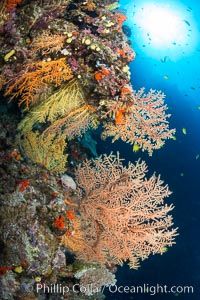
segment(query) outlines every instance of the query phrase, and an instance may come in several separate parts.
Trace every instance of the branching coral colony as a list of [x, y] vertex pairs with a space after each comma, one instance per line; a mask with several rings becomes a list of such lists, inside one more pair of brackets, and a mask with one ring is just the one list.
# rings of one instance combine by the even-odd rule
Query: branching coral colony
[[[173, 225], [172, 217], [167, 215], [174, 207], [163, 204], [163, 199], [171, 194], [167, 185], [163, 185], [159, 176], [146, 177], [147, 168], [144, 162], [138, 161], [125, 168], [119, 155], [101, 156], [95, 160], [84, 160], [86, 153], [78, 153], [80, 138], [87, 135], [89, 130], [96, 129], [100, 124], [102, 138], [113, 137], [113, 141], [120, 139], [149, 154], [163, 146], [166, 140], [173, 137], [176, 129], [169, 129], [167, 107], [164, 103], [164, 94], [160, 91], [149, 90], [146, 94], [143, 87], [138, 91], [133, 90], [130, 80], [129, 62], [136, 57], [130, 46], [130, 42], [123, 31], [123, 24], [127, 17], [117, 9], [119, 5], [118, 1], [108, 0], [94, 0], [82, 1], [58, 0], [12, 1], [2, 1], [0, 30], [1, 34], [0, 46], [1, 62], [0, 87], [10, 102], [16, 99], [23, 112], [23, 116], [18, 125], [18, 134], [16, 143], [21, 152], [10, 157], [21, 162], [21, 155], [34, 161], [38, 169], [42, 167], [48, 170], [43, 176], [42, 185], [37, 184], [37, 189], [42, 189], [46, 183], [42, 198], [45, 206], [47, 233], [51, 230], [51, 238], [60, 236], [61, 245], [74, 252], [83, 270], [77, 267], [77, 263], [65, 265], [65, 270], [51, 268], [51, 272], [45, 275], [41, 270], [35, 273], [30, 262], [25, 271], [27, 278], [36, 274], [44, 284], [50, 281], [50, 274], [55, 273], [54, 282], [60, 277], [75, 278], [83, 282], [88, 278], [88, 282], [96, 282], [93, 274], [107, 274], [108, 280], [104, 285], [115, 283], [113, 275], [104, 270], [114, 271], [115, 265], [128, 261], [131, 268], [137, 268], [140, 260], [144, 260], [152, 254], [165, 252], [167, 247], [173, 244], [177, 229], [169, 229]], [[21, 185], [17, 184], [17, 193], [11, 195], [15, 202], [21, 197], [26, 203], [26, 193], [33, 194], [35, 180], [31, 180], [31, 174], [25, 172], [17, 182], [26, 182], [30, 184], [21, 190]], [[47, 177], [60, 175], [61, 181], [57, 180], [57, 191], [53, 191], [51, 197], [45, 194], [50, 186]], [[19, 285], [22, 284], [16, 274], [12, 275], [13, 269], [6, 264], [2, 270], [3, 275], [9, 273]], [[70, 169], [70, 163], [66, 164], [70, 156], [82, 163]], [[75, 179], [76, 183], [67, 175], [69, 171]], [[98, 272], [91, 272], [91, 269], [98, 269]], [[36, 222], [41, 222], [39, 214]], [[88, 292], [84, 295], [93, 295]], [[44, 242], [46, 241], [44, 229]]]

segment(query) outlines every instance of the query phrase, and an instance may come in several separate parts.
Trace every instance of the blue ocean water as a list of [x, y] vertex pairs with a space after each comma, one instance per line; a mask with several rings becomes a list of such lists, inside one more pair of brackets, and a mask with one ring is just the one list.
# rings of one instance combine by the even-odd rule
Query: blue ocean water
[[[127, 265], [117, 269], [117, 286], [128, 287], [147, 284], [143, 293], [117, 292], [108, 292], [107, 299], [160, 299], [196, 299], [200, 299], [200, 242], [199, 238], [200, 226], [200, 132], [200, 38], [200, 1], [194, 0], [176, 0], [172, 1], [152, 0], [122, 0], [120, 9], [124, 10], [128, 18], [126, 24], [132, 29], [130, 38], [133, 48], [136, 53], [136, 59], [130, 64], [133, 88], [137, 90], [144, 86], [147, 92], [150, 88], [163, 91], [166, 95], [165, 101], [169, 108], [168, 112], [172, 115], [170, 119], [170, 128], [176, 128], [176, 140], [169, 140], [162, 149], [154, 151], [152, 158], [140, 151], [136, 153], [132, 153], [132, 147], [120, 141], [114, 143], [98, 141], [99, 151], [108, 153], [119, 150], [122, 157], [133, 162], [140, 157], [145, 160], [149, 167], [149, 174], [153, 173], [160, 174], [162, 179], [169, 184], [170, 190], [174, 192], [166, 201], [175, 205], [173, 212], [175, 227], [179, 227], [179, 235], [176, 239], [176, 245], [170, 248], [165, 254], [152, 256], [141, 263], [139, 270], [130, 270]], [[175, 39], [165, 43], [156, 44], [155, 36], [151, 36], [152, 32], [148, 32], [148, 23], [144, 30], [139, 19], [146, 16], [140, 15], [150, 3], [155, 7], [166, 7], [179, 16], [180, 27]], [[176, 286], [181, 291], [181, 287], [188, 286], [194, 287], [188, 292], [177, 293], [167, 292], [147, 293], [148, 286]], [[159, 43], [167, 34], [164, 29], [159, 38]], [[175, 23], [172, 32], [178, 29]]]

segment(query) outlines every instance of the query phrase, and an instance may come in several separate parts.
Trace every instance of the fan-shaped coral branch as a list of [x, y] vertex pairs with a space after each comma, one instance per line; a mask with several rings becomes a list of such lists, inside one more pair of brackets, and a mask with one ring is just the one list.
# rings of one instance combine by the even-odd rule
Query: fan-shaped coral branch
[[173, 134], [175, 133], [175, 129], [170, 130], [167, 119], [171, 115], [164, 112], [167, 110], [167, 105], [164, 105], [164, 99], [165, 95], [159, 91], [151, 90], [148, 94], [144, 94], [144, 87], [137, 92], [133, 91], [132, 95], [128, 97], [128, 101], [111, 101], [103, 102], [103, 105], [107, 107], [107, 112], [102, 118], [106, 117], [112, 113], [115, 117], [115, 122], [105, 122], [104, 129], [102, 136], [104, 139], [109, 136], [113, 136], [113, 142], [121, 138], [122, 140], [131, 144], [137, 143], [142, 150], [142, 151], [147, 150], [150, 156], [152, 154], [154, 149], [160, 149], [164, 144], [166, 139], [172, 138]]
[[30, 47], [33, 52], [34, 53], [38, 51], [40, 51], [42, 55], [49, 54], [52, 52], [56, 52], [60, 51], [63, 45], [64, 41], [66, 37], [63, 35], [56, 34], [52, 35], [47, 31], [46, 33], [45, 31], [38, 36], [34, 38], [30, 46]]
[[45, 139], [37, 132], [26, 132], [23, 137], [19, 137], [17, 141], [25, 153], [27, 157], [40, 164], [44, 166], [52, 172], [60, 173], [64, 173], [67, 159], [67, 155], [63, 153], [66, 146], [65, 136], [60, 134], [60, 135], [56, 137], [55, 134], [48, 135]]
[[7, 88], [4, 96], [10, 95], [10, 102], [14, 97], [22, 96], [18, 105], [25, 104], [28, 110], [31, 105], [35, 104], [35, 97], [38, 93], [42, 93], [45, 89], [49, 83], [53, 83], [55, 86], [59, 86], [65, 81], [70, 80], [73, 76], [70, 67], [66, 64], [65, 58], [61, 58], [53, 61], [43, 61], [35, 62], [28, 64], [24, 66], [24, 70], [19, 75], [17, 79], [14, 79], [7, 83]]
[[174, 237], [176, 234], [176, 229], [168, 230], [173, 224], [172, 217], [166, 215], [173, 209], [172, 205], [168, 206], [163, 204], [163, 199], [171, 194], [167, 185], [163, 185], [163, 181], [154, 175], [147, 179], [145, 175], [147, 171], [147, 165], [143, 162], [137, 161], [135, 165], [131, 163], [126, 167], [123, 166], [121, 159], [117, 156], [110, 154], [109, 156], [105, 155], [91, 161], [87, 160], [81, 165], [79, 165], [76, 174], [76, 180], [78, 187], [78, 193], [80, 201], [80, 212], [83, 223], [81, 229], [84, 235], [84, 244], [82, 244], [82, 250], [76, 249], [78, 256], [87, 261], [104, 265], [114, 263], [122, 265], [124, 261], [129, 260], [131, 268], [137, 268], [139, 259], [146, 259], [150, 254], [163, 253], [167, 246], [171, 246], [174, 242]]
[[33, 108], [21, 122], [19, 125], [19, 129], [25, 131], [30, 131], [35, 123], [38, 122], [42, 123], [49, 122], [51, 123], [49, 127], [44, 131], [44, 136], [54, 133], [58, 133], [61, 129], [66, 134], [69, 139], [71, 139], [75, 136], [80, 136], [90, 127], [96, 128], [97, 124], [96, 118], [95, 116], [93, 107], [87, 104], [86, 98], [82, 89], [80, 85], [76, 79], [72, 79], [66, 86], [62, 86], [60, 89], [38, 105]]

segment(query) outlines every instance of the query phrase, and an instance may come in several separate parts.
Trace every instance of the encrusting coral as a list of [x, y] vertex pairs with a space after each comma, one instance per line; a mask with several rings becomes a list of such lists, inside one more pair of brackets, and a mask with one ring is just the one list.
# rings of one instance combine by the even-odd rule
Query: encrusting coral
[[[116, 283], [115, 275], [105, 268], [98, 268], [96, 269], [92, 269], [86, 270], [80, 278], [80, 286], [83, 287], [84, 293], [89, 296], [90, 296], [96, 293], [96, 291], [101, 291], [102, 286], [104, 288], [108, 286], [113, 285]], [[89, 288], [84, 288], [87, 287]]]

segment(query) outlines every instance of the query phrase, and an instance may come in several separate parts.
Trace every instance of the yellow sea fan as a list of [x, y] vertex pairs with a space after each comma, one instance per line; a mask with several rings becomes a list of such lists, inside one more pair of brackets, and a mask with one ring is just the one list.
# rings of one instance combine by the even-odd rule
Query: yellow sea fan
[[66, 142], [65, 141], [66, 137], [60, 134], [57, 138], [54, 134], [49, 135], [45, 138], [37, 132], [27, 132], [22, 136], [18, 137], [17, 142], [25, 152], [26, 156], [35, 162], [46, 167], [46, 168], [52, 172], [59, 173], [65, 173], [65, 167], [67, 160], [67, 154], [64, 154], [64, 150], [66, 146]]
[[87, 103], [85, 95], [80, 85], [76, 79], [72, 79], [67, 85], [63, 86], [57, 91], [38, 105], [34, 107], [20, 123], [18, 129], [24, 131], [30, 131], [33, 127], [36, 122], [42, 123], [51, 122], [44, 132], [44, 135], [59, 133], [62, 131], [67, 135], [68, 139], [71, 139], [76, 136], [81, 136], [89, 127], [96, 128], [98, 123], [95, 114], [95, 109]]

